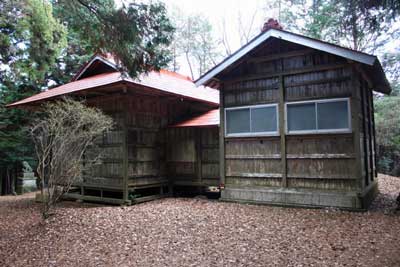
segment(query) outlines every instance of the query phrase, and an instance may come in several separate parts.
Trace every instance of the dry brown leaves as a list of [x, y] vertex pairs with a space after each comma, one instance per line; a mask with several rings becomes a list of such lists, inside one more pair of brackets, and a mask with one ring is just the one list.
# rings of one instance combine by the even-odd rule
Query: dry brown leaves
[[0, 266], [193, 266], [400, 266], [400, 215], [394, 213], [396, 196], [400, 190], [400, 179], [381, 175], [379, 178], [380, 194], [368, 212], [348, 212], [329, 209], [299, 209], [226, 203], [201, 199], [169, 198], [128, 207], [104, 206], [64, 202], [57, 209], [57, 214], [45, 222], [41, 221], [38, 205], [33, 202], [33, 194], [15, 197], [0, 197]]

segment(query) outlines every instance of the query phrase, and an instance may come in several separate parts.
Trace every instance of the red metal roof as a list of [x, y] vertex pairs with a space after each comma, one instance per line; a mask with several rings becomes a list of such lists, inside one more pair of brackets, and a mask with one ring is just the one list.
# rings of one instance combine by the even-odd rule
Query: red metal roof
[[219, 118], [219, 109], [215, 109], [208, 111], [205, 113], [174, 125], [170, 126], [171, 127], [202, 127], [219, 126], [220, 119]]
[[27, 104], [60, 96], [66, 95], [77, 92], [87, 90], [101, 86], [109, 85], [120, 82], [125, 82], [129, 84], [145, 86], [163, 93], [170, 94], [187, 99], [209, 103], [210, 105], [217, 106], [219, 105], [219, 93], [217, 90], [203, 86], [196, 87], [190, 78], [170, 71], [163, 70], [159, 72], [153, 71], [142, 75], [137, 79], [126, 78], [121, 76], [120, 72], [105, 73], [74, 81], [40, 93], [14, 103], [8, 105], [9, 107], [13, 107]]

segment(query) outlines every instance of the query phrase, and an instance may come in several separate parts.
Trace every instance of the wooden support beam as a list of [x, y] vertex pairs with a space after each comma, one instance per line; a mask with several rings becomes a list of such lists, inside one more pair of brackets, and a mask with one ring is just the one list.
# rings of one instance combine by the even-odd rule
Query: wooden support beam
[[303, 50], [298, 50], [281, 53], [267, 55], [267, 56], [256, 57], [252, 57], [248, 59], [248, 62], [257, 63], [271, 61], [279, 59], [288, 58], [292, 57], [301, 56], [313, 53], [316, 50], [310, 49], [301, 49]]
[[287, 168], [286, 163], [287, 165], [286, 154], [286, 142], [285, 123], [286, 125], [285, 118], [285, 95], [284, 78], [281, 74], [279, 77], [279, 122], [280, 144], [281, 163], [282, 179], [282, 187], [286, 187], [288, 186], [287, 179]]
[[282, 174], [276, 173], [258, 173], [250, 172], [252, 173], [233, 172], [226, 176], [232, 177], [236, 177], [251, 178], [283, 178]]
[[224, 103], [223, 98], [224, 93], [223, 89], [224, 85], [222, 84], [219, 96], [220, 98], [220, 108], [219, 106], [220, 114], [220, 118], [219, 139], [219, 167], [220, 181], [220, 185], [225, 186], [225, 138], [224, 134], [225, 130], [225, 124]]
[[351, 111], [353, 138], [354, 147], [354, 151], [356, 159], [355, 174], [355, 178], [358, 180], [359, 190], [362, 190], [364, 187], [364, 181], [362, 173], [361, 150], [360, 137], [361, 139], [360, 130], [360, 123], [359, 125], [360, 118], [359, 113], [361, 112], [360, 101], [361, 101], [360, 96], [359, 84], [356, 70], [354, 66], [352, 68], [351, 84], [352, 88], [351, 105]]
[[[128, 158], [128, 112], [124, 112], [123, 129], [123, 173], [122, 171], [123, 177], [123, 200], [127, 202], [129, 201], [128, 182], [128, 163], [129, 165]], [[125, 97], [123, 104], [125, 108], [125, 110], [128, 110], [128, 104], [129, 98]]]
[[74, 193], [67, 193], [63, 195], [63, 199], [76, 199], [86, 201], [100, 202], [104, 203], [117, 204], [131, 204], [131, 202], [129, 201], [127, 202], [121, 199], [115, 198], [110, 198], [94, 196], [83, 195]]
[[158, 195], [154, 195], [142, 197], [136, 198], [132, 200], [132, 204], [136, 204], [145, 202], [153, 200], [162, 198], [163, 197], [165, 196], [160, 194]]
[[226, 82], [232, 83], [233, 82], [240, 82], [244, 81], [262, 79], [266, 79], [276, 77], [291, 75], [303, 74], [313, 72], [332, 70], [349, 67], [348, 66], [348, 64], [339, 63], [336, 63], [332, 64], [328, 64], [317, 66], [301, 68], [298, 69], [279, 72], [262, 73], [254, 75], [243, 76], [239, 78], [235, 79], [232, 79]]
[[202, 129], [198, 129], [200, 130], [195, 130], [195, 141], [196, 159], [196, 173], [197, 179], [201, 184], [202, 176]]
[[225, 159], [234, 160], [251, 160], [262, 159], [260, 160], [269, 159], [281, 159], [281, 154], [271, 154], [269, 155], [227, 155], [226, 154]]
[[376, 141], [376, 136], [375, 119], [375, 115], [374, 117], [375, 112], [374, 105], [372, 89], [370, 89], [370, 96], [371, 106], [372, 122], [373, 144], [373, 153], [374, 159], [373, 157], [374, 163], [374, 177], [377, 177], [378, 173], [377, 168], [377, 153], [376, 148], [377, 150]]
[[369, 133], [367, 127], [368, 122], [366, 120], [368, 112], [367, 110], [366, 99], [366, 94], [363, 80], [361, 80], [359, 86], [360, 87], [356, 89], [360, 91], [361, 108], [362, 124], [361, 126], [363, 130], [362, 141], [362, 145], [364, 168], [365, 172], [364, 181], [364, 186], [368, 186], [369, 182], [370, 169], [368, 157], [369, 152], [368, 149], [368, 143]]

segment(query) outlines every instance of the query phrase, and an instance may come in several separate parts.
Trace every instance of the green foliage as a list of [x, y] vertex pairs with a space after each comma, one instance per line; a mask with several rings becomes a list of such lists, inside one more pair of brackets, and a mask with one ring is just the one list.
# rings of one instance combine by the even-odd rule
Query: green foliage
[[389, 147], [394, 147], [400, 149], [400, 97], [395, 96], [393, 97], [385, 97], [381, 99], [377, 99], [375, 102], [375, 118], [376, 122], [377, 138], [378, 144]]
[[387, 76], [391, 81], [392, 92], [391, 95], [395, 96], [399, 96], [400, 94], [400, 52], [393, 52], [389, 53], [385, 53], [382, 57], [382, 65], [385, 70], [385, 72]]
[[77, 34], [78, 39], [83, 41], [83, 45], [91, 50], [98, 52], [106, 53], [111, 52], [118, 60], [122, 72], [128, 72], [131, 77], [137, 77], [140, 73], [155, 69], [159, 69], [166, 66], [170, 60], [170, 56], [168, 48], [172, 38], [173, 28], [168, 18], [164, 4], [157, 2], [152, 2], [149, 4], [133, 2], [117, 10], [113, 0], [97, 0], [93, 1], [79, 0], [62, 0], [54, 3], [57, 13], [73, 32]]
[[4, 87], [0, 87], [0, 168], [4, 168], [8, 166], [18, 165], [19, 162], [23, 161], [27, 161], [31, 164], [34, 165], [32, 154], [33, 154], [33, 148], [30, 144], [29, 136], [27, 133], [27, 129], [23, 127], [32, 117], [28, 111], [17, 109], [7, 109], [4, 105], [20, 97], [27, 96], [31, 94], [29, 90], [25, 92], [23, 88], [13, 88], [16, 90], [4, 90]]
[[28, 30], [27, 34], [29, 39], [28, 49], [29, 56], [29, 60], [31, 63], [29, 70], [31, 79], [36, 80], [41, 83], [46, 73], [48, 72], [55, 62], [55, 60], [59, 55], [61, 51], [66, 45], [67, 40], [66, 37], [66, 28], [53, 17], [52, 9], [52, 5], [46, 1], [42, 0], [27, 0], [27, 19]]
[[47, 1], [37, 0], [16, 0], [1, 2], [0, 6], [1, 11], [0, 18], [0, 62], [1, 66], [0, 71], [0, 164], [1, 168], [17, 166], [20, 161], [27, 160], [32, 164], [32, 154], [33, 148], [28, 135], [24, 127], [32, 118], [32, 112], [16, 109], [7, 109], [5, 105], [40, 91], [39, 85], [43, 85], [50, 70], [66, 42], [66, 30], [52, 15], [51, 5]]
[[378, 167], [380, 167], [380, 171], [397, 175], [400, 175], [399, 171], [400, 171], [400, 103], [400, 96], [394, 96], [392, 97], [384, 97], [375, 101], [375, 115], [376, 133], [376, 137], [378, 152]]
[[167, 47], [171, 39], [173, 28], [170, 23], [163, 4], [154, 2], [150, 4], [139, 3], [132, 3], [117, 10], [113, 0], [96, 0], [92, 1], [80, 0], [6, 0], [0, 2], [0, 162], [0, 167], [15, 168], [20, 161], [32, 159], [33, 147], [23, 127], [33, 119], [33, 113], [25, 110], [7, 109], [5, 105], [29, 96], [51, 86], [58, 85], [68, 82], [86, 60], [96, 52], [112, 52], [120, 61], [121, 71], [127, 71], [133, 77], [142, 72], [152, 69], [158, 69], [167, 65], [169, 58]]
[[315, 0], [311, 1], [301, 0], [293, 0], [283, 9], [283, 22], [287, 29], [297, 31], [308, 36], [346, 46], [353, 49], [372, 53], [378, 48], [389, 41], [391, 38], [384, 38], [383, 35], [394, 35], [399, 32], [399, 28], [393, 23], [396, 19], [389, 10], [378, 7], [372, 5], [367, 8], [362, 1], [354, 0]]

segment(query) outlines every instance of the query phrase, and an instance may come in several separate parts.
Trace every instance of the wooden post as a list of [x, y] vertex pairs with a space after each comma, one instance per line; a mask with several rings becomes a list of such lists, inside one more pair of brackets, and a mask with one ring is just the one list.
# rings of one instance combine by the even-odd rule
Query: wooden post
[[[125, 203], [129, 203], [128, 188], [128, 137], [128, 113], [127, 109], [129, 108], [128, 103], [128, 98], [125, 94], [124, 99], [124, 104], [123, 102], [124, 109], [124, 113], [123, 126], [122, 124], [123, 130], [123, 181], [123, 199]], [[124, 93], [126, 92], [124, 89]]]
[[223, 96], [223, 86], [224, 88], [223, 84], [220, 89], [219, 95], [220, 105], [219, 109], [220, 113], [220, 118], [219, 139], [219, 167], [220, 181], [220, 185], [225, 186], [225, 141], [224, 141], [225, 123], [224, 105]]
[[202, 183], [202, 129], [195, 129], [195, 140], [196, 158], [196, 175], [197, 181], [198, 183]]
[[369, 161], [368, 140], [367, 138], [369, 134], [369, 132], [366, 120], [368, 112], [366, 100], [367, 98], [365, 92], [365, 86], [364, 88], [365, 83], [361, 80], [358, 89], [360, 91], [361, 109], [362, 120], [362, 124], [361, 126], [363, 130], [362, 144], [363, 150], [363, 160], [364, 164], [365, 176], [363, 177], [365, 186], [368, 186], [369, 182], [369, 168], [370, 170]]
[[375, 115], [374, 117], [375, 112], [374, 105], [373, 97], [372, 88], [369, 89], [370, 96], [371, 114], [373, 139], [372, 138], [373, 145], [373, 149], [372, 154], [373, 152], [373, 157], [374, 165], [373, 163], [374, 170], [374, 174], [373, 178], [377, 177], [378, 173], [377, 168], [377, 153], [376, 140]]
[[279, 77], [279, 130], [280, 136], [281, 164], [282, 170], [281, 168], [282, 176], [282, 187], [286, 187], [288, 186], [287, 177], [286, 154], [286, 147], [285, 118], [285, 97], [284, 78], [281, 74]]
[[356, 164], [355, 165], [356, 170], [355, 173], [361, 192], [364, 187], [364, 181], [362, 173], [361, 151], [360, 138], [361, 138], [360, 131], [359, 118], [359, 114], [361, 110], [360, 105], [360, 92], [356, 75], [357, 73], [355, 67], [352, 67], [351, 82], [352, 92], [351, 101], [352, 127], [353, 133], [354, 151]]

